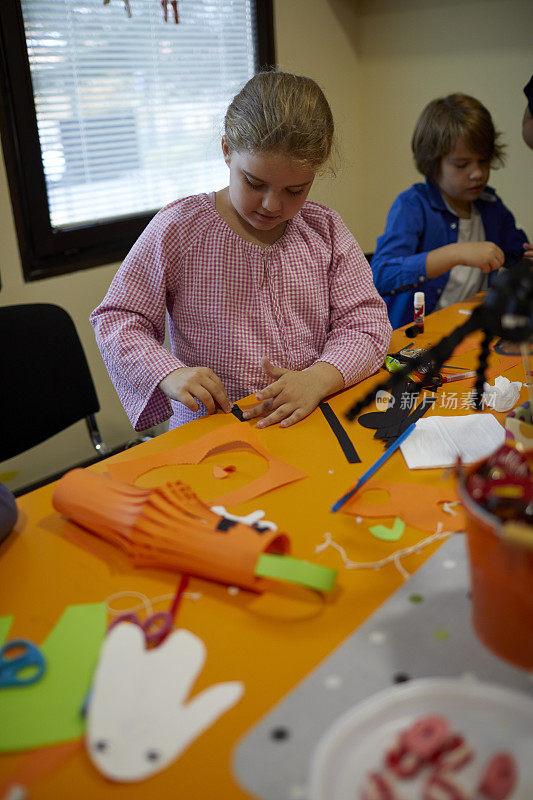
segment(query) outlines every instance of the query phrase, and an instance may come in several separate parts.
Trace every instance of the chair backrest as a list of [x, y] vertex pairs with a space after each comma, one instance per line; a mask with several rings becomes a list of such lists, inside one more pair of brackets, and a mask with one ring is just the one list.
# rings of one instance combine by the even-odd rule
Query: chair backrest
[[0, 307], [0, 461], [13, 457], [44, 441], [74, 423], [99, 410], [98, 399], [84, 351], [73, 321], [68, 313], [57, 305], [36, 303]]

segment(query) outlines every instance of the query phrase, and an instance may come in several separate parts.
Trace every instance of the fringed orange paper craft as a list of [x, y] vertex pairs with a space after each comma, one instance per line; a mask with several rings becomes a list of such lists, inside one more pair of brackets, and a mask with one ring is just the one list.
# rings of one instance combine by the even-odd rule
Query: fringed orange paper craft
[[116, 479], [134, 484], [141, 475], [156, 468], [181, 464], [198, 464], [209, 455], [217, 454], [234, 450], [243, 450], [254, 451], [268, 462], [267, 472], [244, 486], [211, 499], [211, 504], [228, 506], [237, 505], [286, 484], [307, 477], [304, 472], [274, 456], [265, 449], [249, 427], [240, 423], [236, 423], [224, 426], [186, 444], [173, 448], [162, 453], [157, 453], [123, 462], [111, 463], [108, 466], [109, 473]]
[[214, 513], [183, 483], [175, 482], [153, 489], [139, 488], [84, 469], [74, 469], [60, 479], [54, 492], [53, 503], [55, 509], [85, 529], [124, 551], [136, 566], [168, 569], [262, 592], [270, 583], [254, 575], [258, 560], [263, 553], [286, 554], [290, 552], [290, 541], [286, 534], [269, 530], [259, 532], [253, 527], [240, 523], [230, 523], [224, 518]]

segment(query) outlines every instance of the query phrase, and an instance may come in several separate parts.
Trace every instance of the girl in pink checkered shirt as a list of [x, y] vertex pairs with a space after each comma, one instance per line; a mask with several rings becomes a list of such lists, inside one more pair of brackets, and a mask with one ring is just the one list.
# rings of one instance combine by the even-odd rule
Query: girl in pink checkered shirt
[[[90, 315], [97, 341], [113, 383], [135, 429], [140, 431], [171, 417], [170, 429], [217, 408], [229, 413], [232, 403], [253, 392], [258, 402], [244, 412], [245, 419], [259, 418], [258, 428], [278, 423], [285, 428], [309, 415], [323, 398], [368, 376], [381, 366], [392, 335], [385, 304], [374, 287], [370, 268], [352, 234], [333, 210], [307, 200], [316, 172], [326, 165], [333, 142], [333, 120], [329, 104], [317, 84], [308, 78], [273, 71], [256, 74], [234, 98], [227, 111], [221, 151], [229, 168], [229, 186], [217, 192], [187, 197], [162, 208], [143, 232], [119, 269], [101, 305]], [[168, 317], [170, 353], [163, 345]]]

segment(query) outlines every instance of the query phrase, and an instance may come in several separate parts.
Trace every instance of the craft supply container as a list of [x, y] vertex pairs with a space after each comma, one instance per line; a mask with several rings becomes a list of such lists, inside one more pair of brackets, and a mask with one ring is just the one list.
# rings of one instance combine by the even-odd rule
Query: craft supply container
[[533, 421], [531, 403], [528, 401], [518, 406], [507, 414], [505, 422], [506, 436], [507, 443], [516, 443], [528, 450], [533, 448]]
[[[504, 522], [476, 503], [466, 489], [467, 476], [478, 469], [483, 462], [479, 462], [464, 470], [460, 470], [458, 477], [459, 495], [465, 509], [467, 544], [470, 566], [472, 605], [472, 623], [476, 634], [486, 647], [498, 656], [515, 665], [529, 670], [533, 669], [533, 526], [520, 523]], [[533, 449], [526, 453], [531, 468], [533, 462]]]

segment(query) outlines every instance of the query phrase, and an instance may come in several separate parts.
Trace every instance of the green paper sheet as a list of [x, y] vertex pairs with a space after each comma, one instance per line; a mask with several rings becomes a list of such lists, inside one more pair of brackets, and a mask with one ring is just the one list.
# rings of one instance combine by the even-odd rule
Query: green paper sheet
[[288, 581], [321, 591], [330, 591], [334, 586], [337, 574], [336, 570], [284, 555], [263, 554], [259, 558], [255, 570], [256, 575], [262, 577]]
[[13, 620], [13, 616], [7, 616], [5, 617], [0, 617], [0, 648], [4, 645], [6, 639]]
[[[39, 646], [46, 659], [46, 671], [44, 677], [37, 683], [24, 687], [0, 688], [0, 752], [33, 748], [65, 741], [82, 736], [85, 724], [80, 712], [85, 697], [91, 685], [93, 674], [106, 631], [107, 614], [103, 603], [67, 607], [44, 643]], [[1, 626], [6, 617], [0, 620], [0, 636], [2, 630]]]
[[388, 528], [383, 525], [377, 525], [369, 528], [369, 532], [377, 538], [387, 541], [397, 541], [402, 535], [405, 528], [405, 522], [396, 516], [392, 528]]

